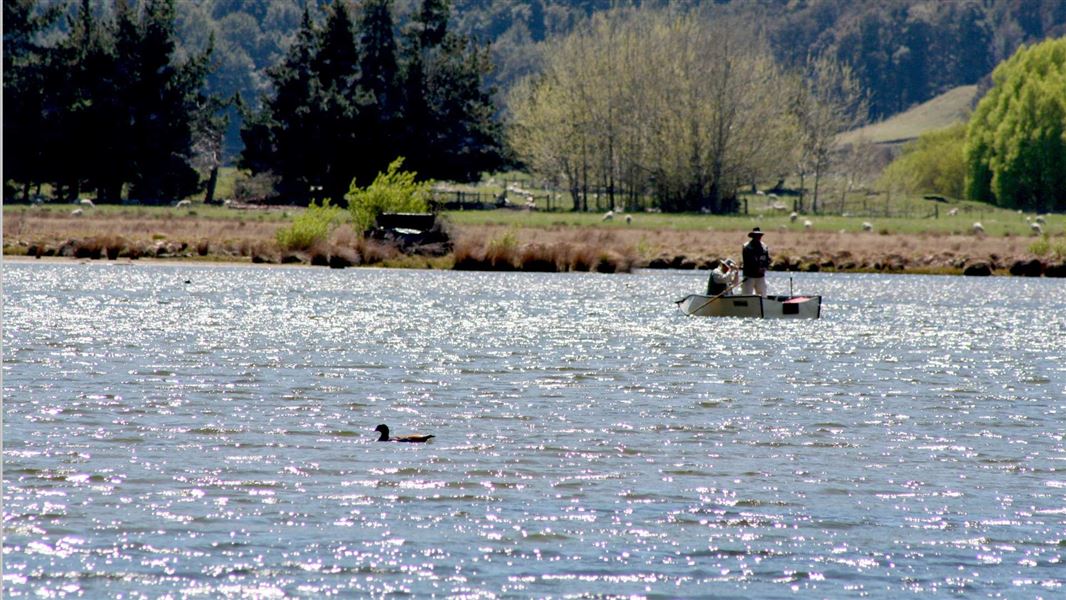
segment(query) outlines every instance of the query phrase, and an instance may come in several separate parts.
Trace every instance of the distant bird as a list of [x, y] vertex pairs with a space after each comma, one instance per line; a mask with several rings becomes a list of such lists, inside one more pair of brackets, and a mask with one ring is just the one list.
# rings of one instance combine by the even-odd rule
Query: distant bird
[[431, 438], [436, 437], [433, 435], [412, 435], [390, 438], [390, 431], [387, 425], [381, 424], [376, 427], [375, 431], [381, 434], [377, 441], [382, 442], [390, 442], [388, 441], [411, 443], [422, 443], [426, 442]]

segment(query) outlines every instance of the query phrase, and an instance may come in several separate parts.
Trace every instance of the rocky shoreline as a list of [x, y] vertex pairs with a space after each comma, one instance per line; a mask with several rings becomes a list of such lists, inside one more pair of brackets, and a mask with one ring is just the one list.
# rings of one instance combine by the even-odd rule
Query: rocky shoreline
[[[453, 248], [428, 255], [408, 254], [339, 230], [326, 242], [304, 251], [282, 251], [274, 240], [279, 223], [221, 224], [205, 220], [197, 224], [186, 221], [123, 222], [102, 220], [90, 226], [82, 220], [78, 229], [56, 227], [57, 220], [50, 218], [51, 229], [27, 227], [11, 228], [5, 221], [4, 256], [98, 260], [154, 260], [265, 264], [300, 264], [338, 268], [361, 266], [472, 270], [560, 272], [568, 271], [629, 272], [635, 269], [711, 269], [724, 257], [739, 258], [741, 245], [746, 241], [746, 231], [626, 229], [566, 226], [547, 228], [518, 228], [498, 225], [456, 226], [452, 229]], [[1025, 236], [985, 236], [929, 233], [907, 234], [769, 231], [765, 239], [771, 250], [773, 272], [853, 272], [982, 275], [1066, 278], [1066, 257], [1053, 252], [1038, 257], [1029, 251], [1036, 238]], [[78, 235], [88, 230], [100, 233]], [[1061, 245], [1061, 233], [1054, 241]]]

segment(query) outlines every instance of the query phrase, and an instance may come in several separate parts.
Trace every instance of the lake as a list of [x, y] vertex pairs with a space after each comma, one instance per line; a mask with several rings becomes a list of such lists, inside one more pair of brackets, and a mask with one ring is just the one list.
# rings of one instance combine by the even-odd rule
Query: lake
[[[3, 580], [5, 597], [358, 597], [387, 595], [493, 597], [844, 597], [925, 594], [1062, 598], [1066, 556], [1066, 285], [1055, 279], [793, 274], [795, 292], [824, 295], [822, 320], [774, 321], [685, 317], [672, 301], [704, 289], [706, 272], [645, 271], [629, 275], [492, 273], [181, 265], [8, 262], [3, 269]], [[386, 422], [395, 434], [432, 433], [430, 444], [377, 443], [374, 427]], [[788, 292], [788, 274], [770, 274], [770, 293]]]

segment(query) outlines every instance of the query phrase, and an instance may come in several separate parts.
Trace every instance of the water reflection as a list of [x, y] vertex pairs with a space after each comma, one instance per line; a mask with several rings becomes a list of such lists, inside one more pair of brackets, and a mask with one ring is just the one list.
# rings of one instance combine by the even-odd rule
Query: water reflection
[[[4, 441], [5, 589], [9, 595], [271, 595], [378, 594], [762, 596], [808, 591], [822, 596], [896, 591], [1044, 595], [1060, 592], [1066, 483], [1057, 464], [1064, 451], [1062, 401], [1066, 394], [1066, 301], [1056, 280], [795, 274], [795, 290], [827, 297], [821, 321], [781, 322], [683, 317], [671, 301], [704, 285], [701, 274], [561, 275], [210, 267], [6, 264], [4, 310]], [[376, 443], [373, 427], [384, 421], [399, 433], [425, 431], [438, 436], [427, 446]]]

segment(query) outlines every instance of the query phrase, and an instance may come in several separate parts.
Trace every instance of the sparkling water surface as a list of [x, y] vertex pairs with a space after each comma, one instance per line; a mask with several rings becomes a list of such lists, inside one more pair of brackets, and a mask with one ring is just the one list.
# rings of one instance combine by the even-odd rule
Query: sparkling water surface
[[[401, 593], [422, 597], [888, 597], [895, 594], [1033, 598], [1066, 596], [1066, 286], [1060, 279], [794, 274], [795, 291], [824, 295], [822, 320], [774, 321], [685, 317], [672, 302], [705, 286], [705, 272], [643, 272], [631, 275], [520, 274], [163, 265], [6, 263], [3, 274], [3, 593], [5, 597], [362, 597]], [[376, 424], [388, 423], [395, 434], [433, 433], [429, 445], [376, 443]], [[773, 274], [770, 293], [787, 292], [788, 275]]]

